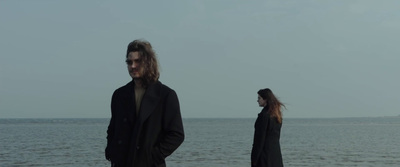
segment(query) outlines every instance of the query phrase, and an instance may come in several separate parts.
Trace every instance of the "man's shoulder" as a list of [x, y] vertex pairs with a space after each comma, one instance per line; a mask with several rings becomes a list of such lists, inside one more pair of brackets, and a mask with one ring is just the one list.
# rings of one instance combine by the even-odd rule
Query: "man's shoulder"
[[157, 83], [159, 86], [161, 92], [161, 96], [167, 95], [171, 93], [176, 94], [175, 90], [166, 85], [159, 81]]
[[174, 89], [172, 89], [168, 86], [164, 84], [160, 81], [157, 81], [157, 84], [159, 84], [161, 89], [168, 90], [168, 91], [172, 90]]
[[117, 93], [125, 92], [130, 89], [131, 86], [134, 86], [131, 84], [133, 84], [132, 80], [131, 82], [129, 82], [126, 84], [118, 88], [114, 91], [114, 94]]

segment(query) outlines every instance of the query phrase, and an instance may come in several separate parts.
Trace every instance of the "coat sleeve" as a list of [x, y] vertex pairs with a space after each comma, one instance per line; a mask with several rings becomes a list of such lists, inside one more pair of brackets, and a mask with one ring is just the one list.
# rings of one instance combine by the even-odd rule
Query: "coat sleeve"
[[178, 98], [175, 92], [176, 91], [171, 90], [168, 94], [166, 98], [166, 99], [163, 122], [163, 128], [164, 134], [158, 146], [156, 151], [160, 153], [160, 155], [164, 158], [172, 154], [181, 144], [184, 140], [184, 131], [183, 126], [180, 109], [179, 102]]
[[267, 118], [265, 114], [260, 114], [257, 119], [255, 125], [255, 130], [253, 144], [251, 155], [251, 162], [254, 167], [257, 163], [258, 159], [259, 159], [264, 146], [266, 135], [268, 123], [269, 119]]
[[115, 123], [115, 118], [114, 114], [115, 108], [116, 93], [114, 91], [114, 93], [111, 100], [111, 117], [109, 125], [107, 131], [107, 145], [105, 151], [105, 156], [107, 160], [110, 160], [109, 149], [111, 147], [110, 144], [112, 140], [114, 135]]

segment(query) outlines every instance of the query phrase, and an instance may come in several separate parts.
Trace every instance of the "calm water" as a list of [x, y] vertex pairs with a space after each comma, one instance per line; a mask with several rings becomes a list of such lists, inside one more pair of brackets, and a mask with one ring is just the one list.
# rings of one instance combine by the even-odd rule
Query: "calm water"
[[[360, 166], [360, 167], [377, 166], [381, 167], [390, 166], [396, 167], [400, 166], [400, 117], [386, 118], [348, 118], [326, 119], [284, 119], [281, 137], [281, 144], [284, 163], [286, 167], [300, 167], [304, 166], [315, 167]], [[110, 166], [104, 158], [104, 150], [106, 143], [106, 130], [108, 123], [108, 119], [0, 119], [0, 167], [22, 167], [26, 166], [39, 167], [69, 167], [86, 166], [95, 167]], [[242, 167], [249, 166], [253, 132], [254, 119], [184, 119], [186, 137], [185, 141], [173, 155], [167, 158], [167, 166], [172, 167]]]

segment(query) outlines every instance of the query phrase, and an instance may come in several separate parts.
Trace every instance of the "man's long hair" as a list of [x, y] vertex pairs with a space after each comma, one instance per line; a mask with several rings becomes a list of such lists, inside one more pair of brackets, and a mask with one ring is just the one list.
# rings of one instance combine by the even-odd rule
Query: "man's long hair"
[[278, 122], [281, 123], [282, 123], [282, 106], [285, 107], [285, 105], [278, 100], [278, 99], [269, 88], [264, 88], [266, 89], [262, 89], [257, 92], [266, 102], [267, 112], [270, 113], [271, 117], [276, 117]]
[[129, 53], [132, 52], [138, 52], [141, 57], [141, 62], [140, 62], [143, 69], [142, 84], [146, 86], [155, 82], [158, 81], [160, 75], [159, 70], [159, 66], [156, 55], [151, 45], [148, 41], [142, 40], [135, 40], [128, 44], [126, 58], [128, 58]]

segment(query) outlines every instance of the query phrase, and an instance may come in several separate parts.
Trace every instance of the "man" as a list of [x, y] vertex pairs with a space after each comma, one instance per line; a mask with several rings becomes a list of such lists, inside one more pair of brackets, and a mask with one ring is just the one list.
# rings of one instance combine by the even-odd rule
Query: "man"
[[165, 158], [173, 153], [180, 145], [184, 139], [184, 133], [178, 98], [175, 91], [158, 81], [159, 77], [159, 69], [156, 55], [149, 42], [141, 40], [136, 40], [128, 44], [126, 60], [128, 71], [133, 80], [115, 91], [113, 94], [111, 102], [111, 118], [107, 133], [107, 146], [105, 150], [105, 156], [107, 160], [111, 161], [112, 166], [117, 167], [166, 167]]

